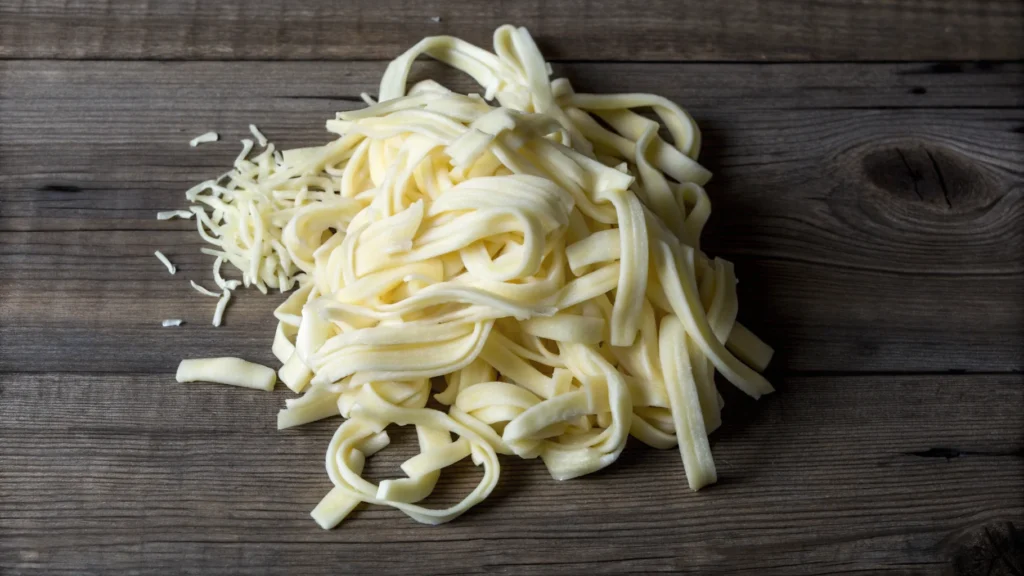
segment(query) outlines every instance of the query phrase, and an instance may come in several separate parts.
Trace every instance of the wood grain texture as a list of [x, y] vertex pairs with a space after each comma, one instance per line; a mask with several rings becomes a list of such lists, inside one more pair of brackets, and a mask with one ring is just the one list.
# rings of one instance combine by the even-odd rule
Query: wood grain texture
[[142, 3], [130, 0], [0, 0], [0, 58], [237, 59], [391, 59], [424, 35], [454, 34], [481, 45], [489, 45], [493, 29], [505, 22], [528, 27], [536, 35], [549, 58], [565, 60], [684, 60], [747, 61], [1018, 59], [1024, 57], [1024, 5], [1016, 0], [873, 0], [810, 2], [787, 0], [683, 0], [567, 0], [492, 1], [318, 0], [302, 2], [275, 0], [200, 2], [179, 0]]
[[[697, 1], [284, 1], [0, 0], [0, 575], [73, 574], [656, 574], [859, 574], [995, 576], [1024, 574], [1024, 135], [1024, 63], [1024, 39], [1024, 5], [1017, 0]], [[427, 528], [388, 508], [362, 508], [337, 531], [320, 531], [307, 514], [329, 487], [322, 458], [336, 421], [278, 433], [274, 416], [288, 394], [173, 383], [173, 370], [182, 356], [234, 355], [272, 365], [270, 312], [282, 297], [239, 293], [219, 330], [208, 325], [216, 302], [189, 289], [187, 278], [210, 285], [210, 261], [189, 222], [157, 222], [153, 212], [184, 207], [183, 190], [229, 166], [251, 121], [283, 147], [325, 143], [324, 119], [360, 104], [359, 92], [374, 93], [385, 63], [424, 35], [453, 33], [486, 47], [495, 25], [524, 24], [579, 91], [656, 91], [690, 108], [704, 130], [703, 162], [717, 174], [709, 187], [714, 206], [704, 248], [737, 262], [742, 320], [778, 349], [769, 375], [780, 391], [755, 404], [726, 386], [725, 426], [711, 437], [721, 482], [697, 495], [687, 490], [678, 453], [632, 444], [612, 468], [579, 480], [555, 483], [539, 462], [503, 458], [501, 482], [491, 498], [452, 524]], [[391, 477], [414, 451], [414, 434], [397, 428], [393, 445], [367, 465], [370, 479]], [[445, 477], [429, 505], [449, 505], [469, 490], [480, 472], [464, 461]], [[426, 62], [414, 71], [466, 90], [466, 79]], [[187, 140], [213, 128], [223, 141], [191, 150]], [[151, 253], [166, 252], [180, 269], [171, 278]], [[158, 326], [171, 316], [187, 320], [176, 330]]]
[[[742, 318], [777, 347], [776, 371], [1003, 371], [1024, 369], [1024, 169], [1022, 64], [960, 66], [956, 72], [925, 65], [573, 64], [558, 68], [581, 89], [652, 91], [687, 105], [705, 130], [704, 162], [717, 173], [709, 189], [715, 209], [705, 242], [707, 250], [738, 262]], [[179, 358], [216, 348], [226, 353], [268, 354], [270, 311], [280, 299], [244, 293], [231, 306], [225, 328], [208, 326], [215, 300], [193, 292], [185, 279], [208, 282], [210, 259], [197, 253], [202, 244], [189, 222], [155, 222], [154, 211], [184, 207], [183, 190], [229, 167], [251, 120], [284, 147], [326, 142], [323, 122], [337, 110], [355, 107], [360, 91], [372, 91], [384, 67], [379, 63], [206, 63], [0, 62], [0, 113], [6, 120], [0, 133], [0, 313], [0, 371], [170, 371]], [[190, 150], [186, 140], [211, 128], [220, 131], [223, 142]], [[466, 80], [426, 64], [417, 70], [468, 90]], [[182, 270], [172, 279], [151, 254], [159, 248]], [[189, 322], [180, 330], [161, 329], [158, 322], [172, 316]]]
[[[934, 574], [971, 558], [963, 556], [962, 542], [993, 532], [1024, 531], [1024, 412], [1024, 376], [792, 377], [780, 382], [780, 392], [757, 403], [741, 400], [726, 405], [726, 426], [712, 437], [721, 482], [697, 494], [687, 490], [678, 454], [631, 444], [618, 463], [601, 473], [560, 484], [550, 479], [540, 462], [502, 457], [502, 475], [495, 495], [456, 522], [437, 527], [420, 526], [397, 511], [378, 507], [362, 508], [334, 532], [317, 529], [307, 514], [330, 485], [322, 466], [323, 453], [336, 422], [328, 421], [280, 433], [274, 429], [274, 414], [288, 391], [269, 394], [207, 385], [178, 385], [169, 374], [0, 374], [0, 570], [7, 574], [180, 573], [188, 569], [205, 574], [303, 574], [549, 573], [834, 574]], [[395, 473], [400, 462], [413, 454], [412, 435], [396, 430], [396, 445], [374, 457], [370, 474], [379, 479]], [[467, 465], [444, 477], [439, 506], [462, 496], [479, 475]]]

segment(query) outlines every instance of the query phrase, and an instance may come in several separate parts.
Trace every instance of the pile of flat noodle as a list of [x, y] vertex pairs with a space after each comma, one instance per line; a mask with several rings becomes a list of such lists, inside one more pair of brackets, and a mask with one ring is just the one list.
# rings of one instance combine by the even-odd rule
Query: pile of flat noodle
[[[499, 454], [541, 459], [555, 479], [566, 480], [599, 470], [616, 461], [630, 435], [658, 449], [679, 446], [689, 486], [695, 490], [717, 480], [707, 434], [719, 427], [722, 400], [714, 384], [714, 371], [754, 398], [773, 390], [761, 374], [772, 351], [737, 322], [736, 280], [731, 263], [706, 257], [698, 246], [711, 206], [703, 187], [711, 174], [696, 162], [701, 136], [693, 120], [675, 104], [654, 94], [576, 94], [565, 79], [550, 80], [551, 71], [526, 29], [504, 25], [494, 33], [494, 54], [452, 37], [428, 37], [389, 64], [380, 84], [379, 103], [338, 115], [326, 127], [340, 138], [322, 147], [277, 151], [255, 130], [264, 150], [250, 159], [250, 140], [230, 172], [187, 192], [202, 237], [216, 247], [215, 277], [226, 302], [235, 286], [219, 274], [224, 260], [239, 268], [244, 286], [294, 291], [274, 314], [279, 321], [272, 351], [283, 364], [278, 377], [300, 397], [288, 400], [277, 421], [282, 429], [341, 414], [344, 418], [328, 447], [325, 467], [334, 486], [311, 514], [324, 529], [338, 525], [361, 501], [391, 506], [426, 524], [451, 521], [489, 495], [499, 479]], [[421, 452], [400, 466], [407, 476], [372, 484], [360, 476], [366, 458], [387, 446], [387, 425], [415, 425]], [[417, 505], [433, 491], [442, 469], [468, 456], [485, 470], [481, 481], [461, 503], [441, 511]], [[467, 73], [481, 85], [484, 94], [457, 94], [428, 79], [405, 90], [411, 64], [423, 53]], [[635, 112], [652, 108], [672, 139], [659, 137], [659, 123]], [[431, 409], [432, 380], [445, 382]]]

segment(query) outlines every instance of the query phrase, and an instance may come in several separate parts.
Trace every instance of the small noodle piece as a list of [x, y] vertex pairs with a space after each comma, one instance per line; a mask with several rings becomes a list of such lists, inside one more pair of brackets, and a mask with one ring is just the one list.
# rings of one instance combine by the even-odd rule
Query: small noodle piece
[[194, 148], [204, 143], [214, 142], [219, 139], [219, 135], [215, 131], [210, 131], [195, 137], [189, 142], [190, 146]]
[[159, 261], [165, 266], [169, 273], [173, 275], [176, 274], [176, 267], [163, 253], [159, 251], [155, 251], [154, 254]]
[[183, 325], [184, 321], [180, 319], [166, 319], [162, 321], [162, 327], [177, 327]]
[[[219, 298], [213, 324], [219, 326], [233, 290], [241, 286], [290, 293], [273, 314], [278, 322], [271, 351], [281, 364], [277, 377], [295, 394], [278, 414], [279, 430], [341, 416], [324, 463], [332, 486], [311, 514], [322, 528], [334, 528], [361, 504], [388, 505], [427, 525], [450, 521], [489, 496], [501, 476], [497, 454], [540, 460], [554, 479], [566, 480], [601, 470], [618, 460], [630, 436], [658, 449], [678, 449], [691, 490], [716, 482], [717, 474], [708, 437], [721, 423], [722, 398], [715, 384], [715, 373], [754, 398], [773, 390], [762, 374], [773, 350], [737, 322], [736, 278], [731, 263], [702, 253], [699, 240], [712, 206], [703, 186], [712, 174], [698, 163], [701, 135], [693, 119], [675, 103], [650, 94], [584, 95], [553, 73], [526, 29], [503, 25], [494, 32], [493, 53], [448, 35], [425, 38], [389, 64], [381, 80], [377, 100], [364, 93], [365, 108], [338, 113], [326, 126], [338, 138], [322, 146], [277, 151], [253, 125], [249, 128], [263, 150], [250, 159], [254, 141], [246, 139], [231, 171], [187, 191], [199, 235], [208, 243], [219, 294], [192, 283], [199, 292]], [[388, 445], [387, 426], [415, 426], [420, 453], [401, 464], [402, 474], [375, 484], [361, 476], [367, 459]], [[178, 376], [270, 389], [275, 372], [232, 359], [183, 362]], [[466, 458], [483, 468], [482, 478], [463, 500], [443, 510], [421, 506], [450, 466]], [[425, 54], [470, 75], [480, 86], [479, 94], [458, 94], [429, 79], [406, 86], [413, 62]], [[225, 262], [239, 271], [242, 280], [226, 280], [220, 273]], [[427, 408], [432, 393], [441, 409]], [[432, 381], [445, 386], [434, 395]]]
[[220, 358], [192, 359], [181, 360], [176, 373], [176, 382], [183, 383], [204, 381], [269, 391], [273, 389], [276, 382], [276, 375], [273, 369], [237, 358], [227, 357]]

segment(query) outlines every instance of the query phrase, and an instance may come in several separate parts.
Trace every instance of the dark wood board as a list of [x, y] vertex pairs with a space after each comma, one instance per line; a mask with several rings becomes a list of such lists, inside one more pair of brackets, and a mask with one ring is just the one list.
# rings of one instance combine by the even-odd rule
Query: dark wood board
[[1024, 57], [1024, 5], [1017, 0], [836, 0], [805, 2], [790, 0], [415, 0], [224, 0], [212, 2], [105, 0], [0, 0], [0, 58], [228, 59], [309, 60], [390, 59], [424, 35], [452, 34], [481, 45], [490, 45], [493, 29], [502, 24], [525, 26], [535, 33], [549, 58], [561, 60], [673, 61], [684, 60], [746, 61], [1018, 59]]
[[[323, 471], [323, 454], [335, 424], [329, 421], [285, 432], [275, 430], [274, 414], [288, 392], [262, 393], [199, 384], [178, 385], [166, 374], [9, 374], [0, 376], [0, 456], [5, 464], [0, 479], [0, 564], [12, 573], [80, 574], [85, 573], [318, 574], [637, 573], [678, 572], [692, 574], [934, 574], [969, 558], [977, 538], [1020, 543], [1024, 468], [1020, 432], [1024, 427], [1024, 383], [1020, 376], [822, 376], [785, 378], [779, 393], [758, 402], [731, 402], [713, 445], [721, 476], [720, 484], [696, 494], [687, 489], [678, 453], [631, 444], [619, 462], [601, 473], [565, 483], [553, 482], [540, 462], [503, 458], [501, 483], [492, 497], [456, 521], [436, 528], [419, 525], [393, 509], [360, 509], [336, 531], [320, 531], [307, 514], [331, 484]], [[414, 451], [407, 434], [401, 448], [385, 450], [373, 460], [377, 474], [392, 472]], [[445, 488], [439, 506], [466, 493], [477, 474], [463, 469]]]
[[[0, 0], [0, 574], [623, 574], [1024, 574], [1024, 63], [1022, 28], [1024, 5], [1013, 1], [702, 2], [280, 2], [69, 2]], [[210, 261], [189, 222], [156, 222], [155, 211], [184, 207], [183, 190], [229, 166], [251, 121], [284, 147], [326, 142], [323, 121], [338, 110], [358, 107], [360, 91], [375, 92], [385, 62], [424, 34], [451, 32], [486, 45], [494, 25], [507, 21], [528, 25], [579, 91], [656, 91], [688, 107], [705, 131], [703, 162], [717, 174], [708, 188], [715, 206], [704, 247], [738, 263], [741, 319], [779, 350], [768, 374], [780, 391], [756, 403], [727, 392], [726, 424], [711, 438], [722, 482], [696, 495], [687, 490], [678, 453], [632, 445], [614, 467], [585, 479], [555, 483], [538, 462], [502, 459], [502, 479], [493, 497], [450, 525], [425, 527], [390, 509], [363, 508], [334, 532], [318, 529], [307, 514], [330, 485], [322, 460], [335, 421], [278, 433], [274, 415], [288, 395], [173, 383], [173, 371], [181, 357], [235, 355], [272, 365], [270, 312], [282, 297], [240, 293], [219, 330], [208, 325], [214, 302], [193, 292], [185, 279], [208, 281]], [[395, 445], [370, 463], [371, 478], [391, 476], [414, 449], [412, 435], [399, 429]], [[454, 502], [478, 477], [468, 464], [454, 472], [431, 504]], [[429, 63], [415, 70], [465, 90], [466, 80]], [[191, 150], [187, 140], [213, 128], [223, 141]], [[151, 254], [166, 251], [181, 271], [171, 278]], [[183, 317], [188, 324], [175, 330], [158, 327], [166, 317]]]

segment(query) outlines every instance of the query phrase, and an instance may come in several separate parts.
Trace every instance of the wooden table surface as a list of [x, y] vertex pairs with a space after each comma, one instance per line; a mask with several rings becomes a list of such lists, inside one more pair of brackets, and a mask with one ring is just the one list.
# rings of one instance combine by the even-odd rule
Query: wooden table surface
[[[161, 2], [0, 0], [0, 574], [602, 574], [676, 572], [699, 574], [1023, 574], [1024, 566], [1024, 42], [1024, 4], [1017, 0], [632, 2], [623, 0], [415, 2], [403, 0]], [[715, 210], [705, 244], [709, 252], [735, 260], [740, 281], [740, 319], [778, 349], [769, 374], [779, 392], [756, 403], [729, 395], [724, 427], [711, 438], [721, 482], [699, 494], [688, 491], [678, 453], [631, 445], [616, 466], [583, 479], [555, 483], [539, 462], [504, 459], [500, 484], [491, 498], [451, 524], [429, 528], [379, 506], [359, 511], [335, 531], [320, 531], [307, 514], [329, 487], [322, 460], [334, 421], [278, 433], [274, 414], [288, 394], [174, 384], [173, 370], [183, 356], [236, 355], [270, 364], [275, 296], [241, 293], [218, 330], [209, 325], [213, 302], [194, 293], [185, 279], [207, 280], [210, 263], [190, 222], [154, 220], [156, 210], [183, 208], [183, 190], [229, 166], [251, 121], [282, 146], [325, 143], [324, 120], [375, 89], [386, 62], [424, 35], [451, 33], [488, 47], [492, 29], [506, 21], [530, 27], [557, 70], [584, 91], [654, 91], [687, 106], [705, 131], [703, 162], [717, 174], [709, 188]], [[382, 478], [413, 452], [408, 437], [375, 461], [369, 475]], [[476, 481], [471, 465], [453, 477], [433, 502], [450, 502]], [[222, 142], [190, 150], [187, 140], [212, 128]], [[160, 248], [180, 266], [172, 279], [151, 254]], [[418, 71], [467, 85], [433, 64]], [[170, 316], [188, 321], [179, 330], [159, 327]]]

